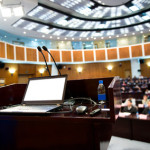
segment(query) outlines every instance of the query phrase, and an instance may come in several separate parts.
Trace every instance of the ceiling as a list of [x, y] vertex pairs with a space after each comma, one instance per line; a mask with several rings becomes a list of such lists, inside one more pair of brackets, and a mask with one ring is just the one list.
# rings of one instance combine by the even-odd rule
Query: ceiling
[[[13, 3], [17, 1], [21, 2], [25, 10], [25, 14], [22, 18], [16, 17], [7, 18], [7, 21], [3, 19], [0, 12], [0, 19], [4, 21], [0, 24], [0, 29], [5, 30], [14, 34], [26, 36], [30, 37], [39, 38], [59, 40], [94, 40], [120, 37], [146, 33], [150, 32], [150, 0], [7, 0], [8, 3]], [[2, 0], [5, 2], [6, 0]]]

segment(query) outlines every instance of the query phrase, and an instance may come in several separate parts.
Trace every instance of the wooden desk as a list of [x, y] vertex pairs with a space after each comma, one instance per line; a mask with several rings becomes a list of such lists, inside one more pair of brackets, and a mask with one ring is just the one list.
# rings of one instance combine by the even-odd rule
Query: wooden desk
[[[105, 142], [109, 143], [112, 133], [112, 126], [115, 122], [115, 115], [117, 115], [120, 109], [121, 103], [120, 86], [120, 82], [117, 77], [112, 80], [112, 78], [103, 78], [104, 84], [106, 88], [107, 94], [107, 105], [110, 111], [105, 111], [93, 117], [89, 116], [89, 113], [84, 115], [79, 115], [75, 113], [76, 106], [73, 106], [73, 112], [68, 114], [45, 114], [41, 115], [41, 114], [34, 115], [28, 114], [29, 115], [21, 114], [10, 114], [5, 115], [1, 113], [0, 116], [0, 150], [24, 150], [28, 149], [37, 150], [50, 150], [48, 149], [57, 150], [99, 150], [103, 150], [102, 143]], [[67, 85], [71, 92], [73, 96], [83, 96], [90, 97], [95, 100], [97, 96], [97, 88], [99, 79], [90, 79], [88, 80], [68, 81]], [[92, 106], [88, 106], [88, 112], [91, 112], [92, 108]], [[64, 111], [68, 109], [67, 107], [64, 107]]]
[[130, 115], [130, 116], [123, 118], [119, 117], [113, 129], [113, 135], [121, 137], [126, 138], [133, 140], [136, 140], [146, 142], [150, 142], [150, 136], [149, 132], [150, 128], [150, 116], [147, 116], [149, 117], [145, 120], [143, 119], [139, 119], [135, 116], [137, 115]]

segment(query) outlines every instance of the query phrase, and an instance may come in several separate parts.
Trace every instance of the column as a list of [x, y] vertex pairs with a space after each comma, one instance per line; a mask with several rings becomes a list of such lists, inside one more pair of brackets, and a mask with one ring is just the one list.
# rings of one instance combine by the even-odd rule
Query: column
[[51, 74], [52, 76], [57, 75], [58, 75], [58, 71], [55, 65], [56, 64], [52, 64], [51, 70]]
[[131, 61], [131, 65], [132, 79], [134, 76], [139, 77], [141, 74], [141, 70], [140, 72], [141, 67], [140, 69], [140, 63], [138, 59], [132, 59]]

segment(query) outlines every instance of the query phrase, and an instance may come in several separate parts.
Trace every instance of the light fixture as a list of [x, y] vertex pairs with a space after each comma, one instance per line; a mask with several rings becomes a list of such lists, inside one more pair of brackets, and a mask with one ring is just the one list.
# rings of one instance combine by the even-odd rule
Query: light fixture
[[60, 37], [57, 37], [57, 39], [60, 39]]
[[41, 77], [42, 76], [45, 70], [46, 69], [43, 68], [39, 69], [39, 72], [41, 73]]
[[42, 35], [43, 39], [45, 36], [46, 35]]
[[143, 33], [143, 31], [139, 32], [142, 33]]
[[132, 33], [132, 35], [135, 35], [135, 33]]
[[23, 34], [26, 34], [26, 32], [23, 32]]
[[78, 67], [77, 70], [78, 73], [81, 73], [83, 69], [81, 68], [83, 67]]
[[23, 16], [24, 14], [24, 10], [22, 4], [21, 6], [21, 1], [19, 4], [15, 4], [11, 3], [6, 5], [3, 4], [3, 1], [0, 1], [1, 9], [0, 8], [2, 16], [3, 17], [10, 17], [14, 15], [15, 16]]
[[147, 64], [150, 68], [150, 62], [149, 62]]
[[110, 71], [112, 70], [112, 66], [110, 65], [106, 68]]
[[10, 68], [9, 71], [11, 74], [12, 77], [15, 72], [15, 69], [14, 68]]

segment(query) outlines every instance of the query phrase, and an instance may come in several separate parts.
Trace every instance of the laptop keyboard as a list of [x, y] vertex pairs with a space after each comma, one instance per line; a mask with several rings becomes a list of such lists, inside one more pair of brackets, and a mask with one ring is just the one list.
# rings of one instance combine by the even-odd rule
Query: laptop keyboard
[[46, 105], [34, 106], [36, 105], [28, 106], [21, 105], [19, 106], [11, 107], [6, 109], [0, 110], [0, 112], [46, 112], [55, 108], [59, 106], [53, 105]]

